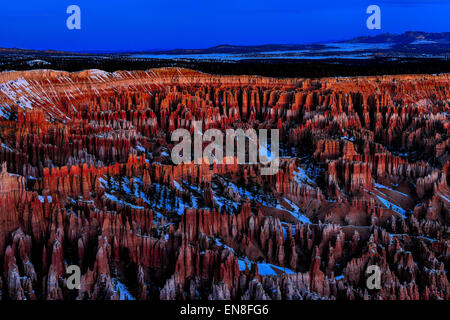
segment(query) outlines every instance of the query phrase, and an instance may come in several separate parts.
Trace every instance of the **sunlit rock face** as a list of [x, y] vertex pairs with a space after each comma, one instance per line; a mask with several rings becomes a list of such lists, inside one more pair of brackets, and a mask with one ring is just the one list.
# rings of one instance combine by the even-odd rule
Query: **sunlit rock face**
[[[449, 150], [450, 75], [418, 75], [309, 79], [280, 79], [249, 76], [218, 76], [174, 68], [111, 73], [95, 70], [72, 73], [44, 70], [0, 73], [0, 222], [0, 299], [330, 299], [450, 299], [449, 270], [450, 172]], [[280, 168], [275, 175], [260, 175], [261, 165], [219, 164], [211, 165], [173, 164], [170, 156], [172, 148], [171, 133], [181, 127], [193, 132], [193, 121], [203, 121], [203, 128], [280, 129]], [[81, 288], [69, 290], [66, 269], [70, 264], [81, 267]], [[372, 264], [381, 269], [381, 289], [368, 289], [366, 270]]]

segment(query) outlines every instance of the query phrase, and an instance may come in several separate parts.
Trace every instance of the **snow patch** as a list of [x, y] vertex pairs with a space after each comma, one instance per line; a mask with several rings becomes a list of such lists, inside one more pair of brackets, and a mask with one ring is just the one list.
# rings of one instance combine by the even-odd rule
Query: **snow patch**
[[118, 292], [120, 295], [120, 300], [136, 300], [131, 294], [128, 290], [128, 289], [120, 280], [116, 278], [112, 278], [112, 283], [116, 292]]

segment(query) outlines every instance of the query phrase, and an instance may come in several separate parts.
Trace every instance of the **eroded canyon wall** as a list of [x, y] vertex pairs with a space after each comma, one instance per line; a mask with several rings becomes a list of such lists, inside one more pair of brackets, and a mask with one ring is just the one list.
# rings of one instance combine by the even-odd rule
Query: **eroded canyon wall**
[[[446, 74], [312, 79], [280, 79], [251, 76], [215, 76], [184, 69], [170, 68], [135, 72], [123, 71], [112, 73], [95, 70], [72, 73], [47, 70], [4, 72], [0, 74], [0, 206], [0, 299], [403, 299], [450, 299], [449, 270], [450, 172], [449, 149], [450, 76]], [[201, 120], [204, 128], [268, 128], [280, 130], [281, 151], [280, 170], [273, 176], [260, 175], [261, 165], [217, 164], [211, 165], [173, 164], [169, 156], [174, 145], [169, 136], [175, 129], [185, 128], [192, 132], [195, 120]], [[368, 291], [365, 271], [369, 265], [378, 265], [382, 272], [382, 289]], [[81, 290], [67, 289], [67, 265], [79, 265], [82, 271]]]

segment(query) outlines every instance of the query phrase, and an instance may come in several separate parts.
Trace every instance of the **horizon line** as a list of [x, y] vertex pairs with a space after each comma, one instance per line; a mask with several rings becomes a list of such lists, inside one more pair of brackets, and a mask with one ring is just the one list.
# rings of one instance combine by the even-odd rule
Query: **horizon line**
[[144, 49], [126, 50], [128, 49], [120, 50], [98, 49], [72, 50], [67, 49], [53, 49], [49, 48], [45, 49], [38, 49], [19, 47], [0, 47], [0, 52], [6, 50], [12, 50], [35, 51], [44, 52], [46, 51], [68, 53], [83, 54], [103, 54], [136, 53], [159, 52], [165, 52], [179, 50], [206, 50], [222, 46], [239, 47], [254, 47], [274, 45], [309, 45], [329, 43], [336, 43], [354, 40], [360, 38], [372, 38], [377, 36], [390, 34], [395, 35], [400, 35], [411, 32], [420, 33], [440, 34], [445, 33], [450, 33], [450, 31], [438, 32], [432, 32], [416, 30], [409, 30], [399, 33], [382, 32], [375, 35], [361, 35], [351, 38], [335, 40], [321, 40], [310, 42], [302, 42], [290, 43], [282, 42], [278, 43], [274, 42], [270, 43], [250, 44], [238, 44], [222, 43], [210, 46], [190, 48], [184, 47], [162, 48]]

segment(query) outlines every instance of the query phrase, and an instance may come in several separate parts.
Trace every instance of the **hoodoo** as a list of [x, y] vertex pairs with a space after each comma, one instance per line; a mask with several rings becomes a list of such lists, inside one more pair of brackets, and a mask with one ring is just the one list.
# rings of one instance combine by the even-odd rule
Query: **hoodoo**
[[[47, 70], [0, 72], [0, 299], [136, 299], [140, 300], [199, 299], [450, 299], [448, 272], [450, 252], [449, 228], [450, 216], [450, 120], [450, 78], [449, 74], [306, 79], [301, 78], [279, 79], [256, 76], [219, 76], [178, 68], [163, 68], [144, 71], [119, 71], [111, 73], [98, 70], [89, 70], [73, 73]], [[195, 121], [200, 121], [204, 130], [275, 129], [279, 132], [279, 169], [271, 175], [262, 174], [262, 163], [239, 163], [232, 153], [229, 160], [215, 164], [174, 163], [170, 157], [175, 144], [170, 137], [175, 130], [184, 129], [192, 135]], [[366, 269], [376, 265], [381, 272], [381, 289], [368, 290]], [[67, 285], [67, 268], [73, 265], [80, 267], [81, 283], [79, 290], [70, 290]]]

